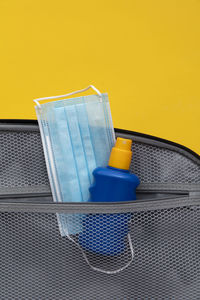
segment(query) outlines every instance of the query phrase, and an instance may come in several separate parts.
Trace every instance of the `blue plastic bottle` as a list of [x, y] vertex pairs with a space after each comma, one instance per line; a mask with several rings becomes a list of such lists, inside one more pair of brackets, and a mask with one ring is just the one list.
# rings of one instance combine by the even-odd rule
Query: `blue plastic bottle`
[[[94, 202], [119, 202], [135, 200], [136, 198], [136, 189], [140, 182], [138, 177], [136, 175], [129, 172], [132, 154], [131, 148], [132, 140], [120, 138], [117, 138], [116, 144], [112, 149], [108, 165], [106, 168], [100, 167], [96, 168], [93, 172], [94, 178], [94, 184], [89, 188], [91, 197], [90, 197], [89, 201]], [[108, 255], [117, 255], [125, 250], [125, 239], [128, 233], [128, 223], [130, 219], [130, 214], [118, 213], [116, 214], [98, 214], [86, 216], [83, 220], [83, 229], [79, 236], [79, 244], [85, 249], [99, 254]]]

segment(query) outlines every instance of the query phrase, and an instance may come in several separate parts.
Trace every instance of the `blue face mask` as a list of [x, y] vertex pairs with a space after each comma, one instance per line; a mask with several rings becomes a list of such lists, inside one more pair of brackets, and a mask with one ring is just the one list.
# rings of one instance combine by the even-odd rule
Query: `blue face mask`
[[[111, 149], [114, 145], [115, 140], [108, 98], [107, 94], [101, 94], [94, 86], [90, 86], [83, 90], [56, 97], [51, 97], [33, 100], [36, 102], [36, 109], [43, 145], [46, 162], [53, 198], [55, 202], [86, 202], [89, 198], [89, 188], [93, 181], [92, 173], [95, 168], [99, 166], [105, 166], [107, 165]], [[40, 104], [39, 101], [44, 100], [65, 97], [84, 91], [92, 87], [98, 94], [68, 99]]]

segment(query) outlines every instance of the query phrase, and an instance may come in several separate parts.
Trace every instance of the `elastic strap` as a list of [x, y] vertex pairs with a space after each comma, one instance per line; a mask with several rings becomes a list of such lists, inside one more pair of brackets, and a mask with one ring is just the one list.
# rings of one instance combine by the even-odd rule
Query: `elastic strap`
[[107, 270], [100, 268], [98, 268], [94, 266], [90, 263], [86, 253], [85, 252], [80, 245], [80, 244], [75, 241], [70, 235], [68, 231], [68, 228], [65, 228], [67, 232], [66, 233], [67, 236], [69, 240], [76, 244], [81, 251], [84, 258], [87, 264], [95, 271], [96, 271], [107, 274], [116, 274], [122, 271], [128, 267], [133, 262], [134, 256], [134, 251], [130, 234], [129, 232], [127, 236], [130, 249], [131, 256], [129, 262], [120, 268], [113, 270]]
[[102, 95], [99, 90], [92, 85], [89, 85], [88, 87], [81, 90], [75, 91], [64, 95], [54, 96], [46, 97], [42, 98], [38, 98], [33, 100], [40, 109], [41, 107], [41, 106], [39, 102], [40, 101], [51, 99], [56, 99], [66, 97], [86, 91], [91, 88], [100, 96], [100, 100], [102, 101]]

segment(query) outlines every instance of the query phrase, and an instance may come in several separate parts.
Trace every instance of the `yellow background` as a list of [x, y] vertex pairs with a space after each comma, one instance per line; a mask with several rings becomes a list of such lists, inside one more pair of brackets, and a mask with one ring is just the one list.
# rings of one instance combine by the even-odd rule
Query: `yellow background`
[[0, 0], [0, 63], [1, 101], [0, 118], [20, 118], [29, 119], [36, 118], [32, 100], [34, 98], [61, 94], [83, 88], [92, 83], [103, 92], [108, 92], [115, 127], [133, 130], [165, 138], [183, 144], [200, 153], [200, 86], [200, 0], [194, 0], [77, 0]]

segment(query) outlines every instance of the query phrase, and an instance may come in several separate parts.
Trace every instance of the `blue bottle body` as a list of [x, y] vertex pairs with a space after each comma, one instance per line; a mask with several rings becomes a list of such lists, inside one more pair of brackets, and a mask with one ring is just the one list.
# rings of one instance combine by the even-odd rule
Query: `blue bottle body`
[[140, 182], [138, 177], [134, 174], [130, 174], [129, 170], [124, 170], [111, 167], [107, 166], [106, 168], [98, 167], [93, 171], [94, 181], [93, 185], [89, 188], [91, 197], [90, 197], [89, 201], [94, 202], [116, 202], [136, 200], [136, 189]]
[[[128, 233], [128, 225], [131, 216], [127, 213], [118, 213], [114, 214], [98, 214], [86, 216], [83, 221], [83, 229], [79, 236], [79, 243], [83, 248], [96, 253], [104, 255], [118, 255], [124, 251], [125, 247], [125, 239]], [[90, 188], [90, 202], [119, 202], [136, 200], [136, 189], [140, 182], [138, 177], [134, 174], [130, 174], [130, 171], [114, 168], [109, 166], [105, 168], [99, 167], [93, 171], [94, 178], [94, 182]]]

